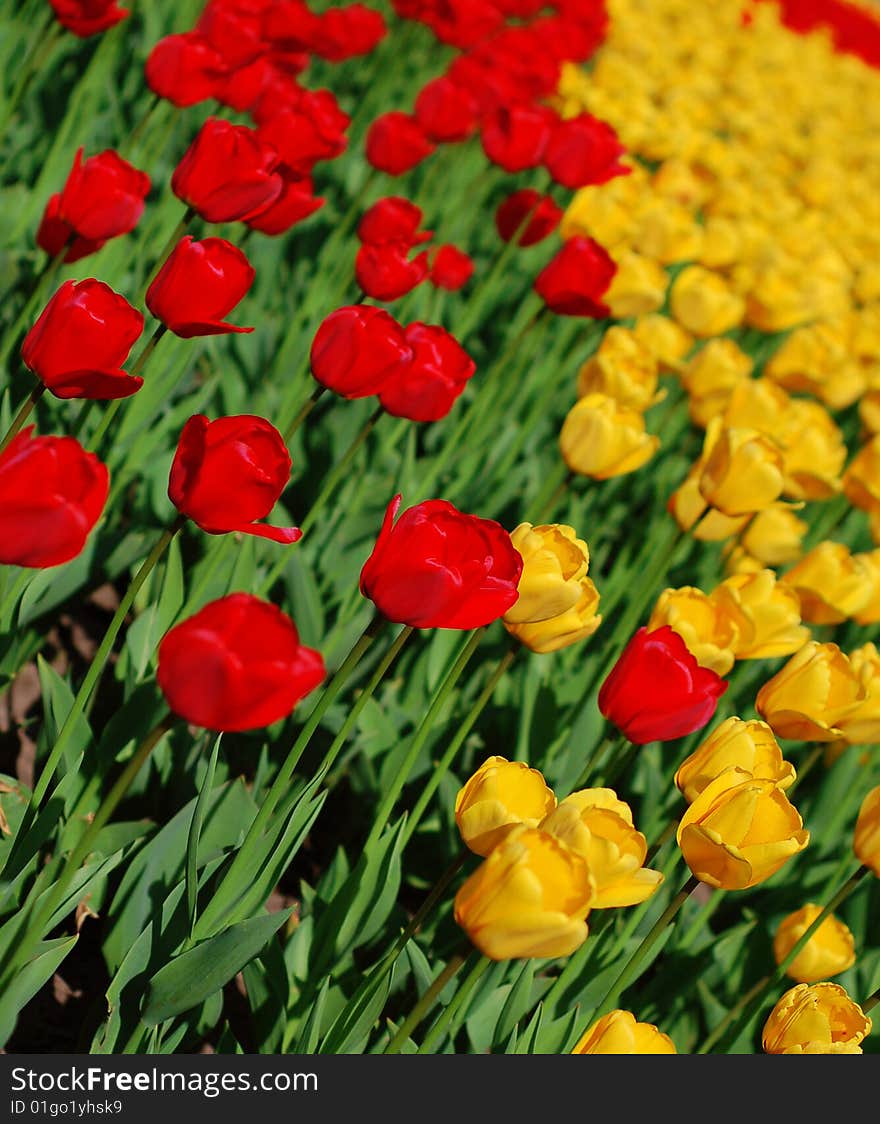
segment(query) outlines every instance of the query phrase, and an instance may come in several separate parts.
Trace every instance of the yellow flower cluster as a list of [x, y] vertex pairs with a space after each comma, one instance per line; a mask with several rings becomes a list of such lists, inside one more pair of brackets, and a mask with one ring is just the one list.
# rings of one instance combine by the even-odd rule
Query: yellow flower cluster
[[586, 938], [589, 910], [635, 905], [648, 899], [662, 881], [661, 873], [643, 867], [648, 848], [644, 835], [635, 828], [631, 810], [611, 789], [596, 788], [577, 791], [558, 803], [539, 771], [498, 756], [489, 757], [458, 793], [455, 806], [456, 822], [465, 845], [485, 859], [455, 895], [455, 919], [483, 954], [493, 959], [567, 956], [576, 950]]

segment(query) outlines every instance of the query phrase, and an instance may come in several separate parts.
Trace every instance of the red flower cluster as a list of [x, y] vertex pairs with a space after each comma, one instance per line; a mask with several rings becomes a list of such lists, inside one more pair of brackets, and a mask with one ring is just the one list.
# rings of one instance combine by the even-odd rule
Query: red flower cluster
[[78, 37], [86, 38], [104, 31], [126, 18], [129, 14], [128, 10], [118, 6], [117, 0], [49, 0], [51, 6], [59, 23]]

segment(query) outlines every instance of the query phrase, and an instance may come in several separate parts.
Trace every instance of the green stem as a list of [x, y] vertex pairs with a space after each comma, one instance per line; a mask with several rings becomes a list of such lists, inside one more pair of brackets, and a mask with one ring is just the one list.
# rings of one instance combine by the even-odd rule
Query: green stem
[[282, 428], [283, 437], [287, 444], [293, 436], [309, 415], [318, 401], [326, 391], [326, 387], [319, 385], [305, 401], [291, 422]]
[[395, 804], [402, 791], [439, 714], [451, 695], [460, 676], [479, 644], [485, 631], [485, 626], [475, 630], [461, 649], [457, 658], [435, 693], [428, 710], [414, 735], [409, 749], [381, 803], [363, 850], [368, 850], [381, 835], [386, 826]]
[[[105, 410], [102, 419], [91, 438], [89, 447], [93, 451], [98, 451], [116, 415], [125, 399], [116, 399], [110, 403]], [[138, 376], [155, 349], [159, 341], [168, 330], [166, 326], [160, 323], [156, 328], [149, 340], [140, 353], [129, 373], [132, 378]], [[84, 419], [77, 419], [77, 424], [80, 425]]]
[[878, 989], [869, 996], [861, 1005], [863, 1012], [867, 1014], [871, 1010], [880, 1002], [880, 989]]
[[388, 1055], [397, 1054], [415, 1029], [432, 1008], [436, 999], [456, 974], [465, 961], [465, 956], [455, 953], [425, 991], [394, 1035], [383, 1052]]
[[545, 486], [529, 510], [528, 514], [524, 517], [527, 522], [538, 523], [551, 517], [554, 510], [576, 475], [568, 469], [564, 462], [561, 462], [553, 473], [548, 476]]
[[188, 207], [172, 232], [155, 262], [147, 288], [165, 263], [197, 213], [194, 208]]
[[13, 419], [5, 435], [0, 443], [0, 457], [2, 455], [24, 426], [35, 407], [46, 390], [46, 385], [39, 381], [32, 389], [28, 396], [24, 401]]
[[665, 844], [675, 837], [679, 823], [679, 819], [672, 819], [666, 826], [663, 831], [654, 843], [649, 846], [643, 865], [648, 866], [653, 858]]
[[603, 759], [607, 752], [613, 748], [621, 749], [625, 741], [618, 731], [604, 736], [590, 755], [581, 773], [572, 787], [572, 791], [576, 791], [586, 786], [592, 777], [593, 772], [598, 763]]
[[434, 1045], [440, 1040], [463, 1006], [472, 993], [479, 980], [492, 962], [486, 956], [479, 956], [468, 974], [460, 985], [455, 995], [438, 1019], [428, 1032], [418, 1048], [418, 1053], [429, 1053]]

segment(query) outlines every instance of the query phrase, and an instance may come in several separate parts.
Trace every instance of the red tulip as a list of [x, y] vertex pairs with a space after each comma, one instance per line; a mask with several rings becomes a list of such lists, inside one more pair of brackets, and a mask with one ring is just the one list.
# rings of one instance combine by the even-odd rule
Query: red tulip
[[78, 398], [106, 400], [128, 397], [140, 389], [144, 380], [138, 376], [130, 376], [122, 367], [143, 329], [145, 319], [124, 298], [102, 282], [91, 278], [78, 282], [66, 280], [52, 297], [24, 339], [21, 351], [24, 363], [56, 397], [64, 399]]
[[145, 76], [148, 85], [153, 92], [180, 107], [187, 107], [215, 97], [225, 69], [222, 57], [204, 36], [194, 32], [166, 36], [157, 42], [150, 52], [145, 65]]
[[401, 243], [410, 247], [431, 239], [432, 231], [418, 231], [423, 218], [423, 213], [419, 207], [405, 198], [398, 196], [390, 196], [380, 199], [365, 211], [357, 227], [357, 236], [362, 243], [377, 245], [392, 243]]
[[130, 232], [137, 224], [143, 212], [146, 198], [151, 186], [149, 177], [123, 159], [112, 149], [83, 160], [84, 149], [80, 147], [75, 156], [73, 166], [60, 194], [52, 197], [47, 205], [37, 238], [38, 245], [53, 257], [69, 242], [75, 253], [66, 255], [65, 260], [73, 261], [89, 252], [85, 247], [90, 242], [96, 250], [108, 239]]
[[300, 174], [308, 174], [319, 161], [332, 160], [345, 151], [348, 142], [346, 132], [351, 120], [340, 108], [334, 94], [328, 90], [309, 90], [299, 87], [298, 96], [275, 106], [270, 116], [266, 116], [268, 103], [264, 97], [260, 102], [260, 122], [257, 132], [259, 138], [277, 150], [284, 164]]
[[280, 433], [265, 419], [250, 415], [224, 417], [211, 422], [203, 414], [189, 418], [182, 432], [170, 472], [168, 495], [177, 510], [209, 534], [222, 534], [236, 531], [288, 544], [298, 541], [302, 532], [297, 528], [282, 528], [254, 522], [267, 516], [289, 482], [291, 459]]
[[157, 682], [172, 712], [194, 725], [218, 732], [236, 732], [264, 727], [288, 716], [299, 701], [317, 687], [325, 678], [325, 667], [320, 652], [302, 645], [293, 621], [276, 606], [246, 593], [235, 593], [212, 602], [167, 632], [158, 646]]
[[678, 739], [705, 726], [715, 713], [718, 701], [729, 685], [714, 671], [700, 666], [678, 633], [668, 626], [663, 626], [649, 633], [645, 627], [639, 629], [632, 638], [602, 685], [598, 698], [599, 710], [634, 744]]
[[365, 145], [366, 158], [373, 167], [394, 176], [403, 174], [417, 165], [433, 152], [435, 147], [425, 134], [415, 117], [400, 111], [390, 111], [376, 118], [368, 129]]
[[197, 32], [204, 36], [217, 51], [230, 69], [236, 69], [252, 62], [267, 49], [262, 32], [262, 10], [266, 5], [255, 6], [246, 0], [239, 2], [235, 0], [208, 0], [199, 18], [196, 28]]
[[451, 291], [457, 291], [465, 285], [474, 272], [474, 263], [468, 254], [451, 244], [446, 244], [440, 246], [435, 250], [430, 269], [429, 279], [434, 286]]
[[311, 49], [314, 54], [329, 61], [336, 62], [372, 52], [387, 33], [387, 27], [381, 13], [357, 2], [342, 8], [330, 8], [317, 18], [311, 37]]
[[442, 42], [464, 50], [487, 38], [503, 24], [505, 18], [492, 0], [443, 0], [442, 4], [430, 4], [422, 19]]
[[551, 234], [559, 225], [563, 212], [550, 195], [543, 195], [534, 189], [524, 188], [513, 193], [498, 206], [495, 216], [496, 227], [501, 238], [506, 242], [511, 242], [520, 231], [516, 244], [525, 247], [538, 243]]
[[522, 569], [522, 557], [512, 544], [509, 535], [499, 523], [461, 512], [445, 500], [427, 500], [408, 509], [393, 523], [401, 502], [400, 494], [389, 503], [377, 542], [360, 575], [360, 589], [387, 619], [419, 628], [473, 629], [489, 624], [504, 614], [518, 598], [517, 587]]
[[267, 209], [282, 193], [283, 181], [278, 169], [280, 157], [273, 147], [264, 143], [252, 129], [217, 118], [208, 118], [191, 144], [173, 173], [171, 184], [174, 194], [208, 222], [226, 222], [250, 218]]
[[35, 436], [30, 425], [17, 435], [0, 456], [0, 563], [35, 568], [46, 568], [69, 561], [81, 552], [88, 536], [102, 513], [109, 492], [109, 476], [106, 466], [71, 437]]
[[181, 338], [230, 333], [250, 333], [254, 328], [233, 326], [223, 319], [239, 302], [251, 287], [256, 273], [241, 250], [222, 238], [210, 237], [197, 242], [188, 234], [179, 241], [147, 289], [145, 300], [150, 312], [173, 333]]
[[276, 73], [273, 63], [269, 56], [263, 55], [244, 65], [224, 72], [216, 84], [214, 96], [222, 105], [227, 106], [239, 112], [251, 112], [262, 96], [265, 90], [271, 83]]
[[535, 105], [512, 105], [498, 109], [484, 125], [481, 134], [481, 143], [486, 156], [494, 163], [511, 173], [537, 167], [541, 164], [556, 116], [554, 112], [547, 107]]
[[609, 316], [609, 309], [601, 301], [616, 272], [616, 264], [604, 248], [592, 238], [576, 237], [567, 241], [536, 279], [534, 288], [553, 312], [563, 315], [603, 318]]
[[626, 150], [611, 126], [587, 113], [583, 113], [573, 118], [559, 121], [554, 127], [546, 148], [544, 159], [545, 165], [556, 182], [572, 190], [589, 185], [601, 185], [618, 176], [630, 174], [631, 168], [619, 162], [619, 158]]
[[262, 19], [262, 32], [264, 37], [277, 49], [287, 52], [309, 52], [317, 35], [321, 16], [312, 12], [305, 0], [284, 0], [284, 2], [272, 4], [264, 11]]
[[416, 119], [423, 132], [432, 142], [443, 143], [463, 141], [473, 134], [477, 126], [477, 103], [470, 92], [447, 76], [440, 76], [427, 83], [417, 95], [414, 110]]
[[128, 10], [119, 7], [116, 0], [49, 0], [51, 6], [59, 23], [78, 37], [85, 38], [104, 31], [126, 18], [129, 14]]
[[407, 343], [412, 349], [412, 360], [402, 365], [379, 391], [379, 400], [384, 409], [390, 414], [419, 422], [437, 421], [446, 416], [476, 370], [475, 363], [451, 334], [440, 326], [415, 322], [407, 327], [404, 334]]
[[407, 340], [403, 329], [392, 316], [383, 310], [367, 305], [355, 305], [341, 308], [330, 314], [319, 327], [311, 347], [310, 360], [312, 374], [320, 384], [349, 400], [375, 394], [412, 359], [412, 346]]
[[365, 294], [382, 301], [390, 301], [403, 296], [425, 280], [428, 275], [427, 253], [424, 251], [409, 259], [410, 246], [404, 243], [389, 243], [376, 246], [367, 244], [361, 246], [356, 256], [355, 271], [357, 283]]
[[292, 171], [282, 164], [279, 168], [283, 183], [282, 193], [267, 209], [260, 211], [257, 215], [244, 220], [247, 226], [269, 236], [282, 234], [298, 223], [303, 221], [322, 206], [326, 200], [314, 195], [314, 185], [310, 176], [303, 176]]

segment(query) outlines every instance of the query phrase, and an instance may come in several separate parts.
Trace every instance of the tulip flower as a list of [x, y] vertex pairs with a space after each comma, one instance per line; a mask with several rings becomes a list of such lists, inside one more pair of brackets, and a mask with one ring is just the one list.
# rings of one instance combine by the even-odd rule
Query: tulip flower
[[309, 175], [318, 162], [335, 159], [345, 151], [348, 141], [346, 132], [351, 120], [340, 107], [331, 90], [309, 90], [297, 86], [295, 97], [289, 97], [280, 102], [265, 100], [268, 110], [263, 110], [264, 100], [260, 102], [261, 110], [255, 115], [258, 121], [257, 136], [261, 143], [277, 151], [284, 165], [299, 175]]
[[403, 244], [411, 247], [429, 240], [432, 236], [432, 232], [419, 230], [424, 216], [421, 209], [403, 196], [388, 196], [379, 199], [366, 210], [358, 223], [357, 236], [362, 243], [377, 246], [387, 244]]
[[319, 57], [332, 62], [336, 62], [371, 53], [387, 34], [387, 27], [382, 13], [359, 3], [352, 3], [340, 8], [329, 8], [316, 18], [310, 30], [309, 38], [311, 51]]
[[210, 237], [197, 242], [187, 234], [175, 247], [147, 289], [145, 301], [151, 313], [176, 335], [183, 338], [236, 332], [247, 333], [254, 330], [226, 323], [223, 318], [234, 308], [249, 290], [255, 277], [255, 271], [242, 251], [222, 238]]
[[282, 191], [275, 201], [255, 215], [251, 215], [243, 220], [249, 228], [270, 236], [283, 234], [293, 226], [303, 221], [320, 208], [325, 200], [314, 195], [314, 186], [311, 177], [293, 172], [285, 165], [281, 165], [278, 170], [282, 180]]
[[762, 1033], [762, 1043], [765, 1053], [798, 1055], [813, 1054], [862, 1054], [861, 1043], [871, 1030], [873, 1022], [839, 985], [827, 982], [801, 983], [785, 992], [776, 1004], [765, 1022]]
[[763, 566], [774, 568], [796, 561], [801, 555], [803, 539], [809, 526], [796, 515], [790, 506], [776, 502], [758, 513], [751, 519], [740, 537], [739, 543], [745, 552]]
[[684, 858], [695, 877], [711, 886], [728, 890], [741, 890], [757, 885], [775, 874], [787, 861], [806, 847], [810, 837], [798, 812], [775, 781], [753, 777], [737, 767], [730, 767], [713, 779], [692, 802], [679, 823], [676, 836]]
[[144, 317], [120, 295], [102, 282], [90, 278], [79, 282], [65, 281], [48, 303], [22, 342], [22, 357], [25, 364], [56, 397], [64, 399], [79, 398], [104, 400], [128, 397], [140, 389], [144, 380], [138, 376], [130, 376], [122, 367], [143, 329]]
[[784, 457], [781, 449], [773, 439], [752, 429], [726, 427], [720, 418], [714, 418], [707, 429], [698, 481], [700, 493], [707, 504], [730, 517], [744, 516], [761, 510], [778, 499], [784, 486]]
[[541, 164], [556, 118], [555, 112], [544, 106], [519, 104], [499, 108], [482, 126], [480, 137], [483, 149], [488, 159], [508, 172], [514, 173], [537, 167]]
[[155, 93], [181, 109], [216, 97], [226, 67], [222, 56], [205, 37], [195, 31], [165, 36], [155, 44], [148, 55], [144, 69], [147, 85]]
[[802, 605], [798, 596], [787, 584], [776, 580], [775, 573], [767, 568], [755, 572], [733, 575], [718, 585], [709, 596], [714, 606], [734, 627], [735, 633], [731, 648], [736, 659], [774, 658], [795, 653], [810, 639], [810, 631], [801, 624]]
[[174, 171], [171, 182], [173, 193], [208, 222], [230, 222], [254, 217], [277, 201], [283, 190], [283, 178], [279, 170], [280, 156], [274, 148], [260, 139], [251, 128], [211, 117], [203, 125]]
[[563, 212], [550, 195], [543, 195], [535, 190], [526, 188], [514, 192], [499, 205], [495, 214], [495, 225], [500, 237], [507, 243], [515, 239], [518, 246], [523, 247], [534, 245], [550, 235], [559, 225]]
[[512, 625], [544, 621], [567, 612], [577, 604], [581, 597], [582, 587], [581, 583], [587, 574], [590, 558], [587, 543], [577, 538], [573, 527], [557, 524], [534, 526], [527, 522], [519, 525], [511, 534], [511, 542], [523, 557], [523, 567], [518, 586], [518, 599], [504, 615], [504, 623]]
[[[852, 966], [856, 961], [854, 937], [847, 925], [832, 914], [828, 914], [785, 970], [788, 976], [799, 983], [812, 983], [839, 974]], [[808, 903], [800, 909], [786, 916], [777, 928], [773, 942], [773, 952], [776, 963], [780, 965], [810, 926], [822, 912], [822, 907], [813, 903]]]
[[414, 108], [414, 115], [423, 133], [434, 143], [450, 143], [466, 140], [477, 129], [477, 106], [473, 95], [447, 75], [443, 75], [428, 82], [417, 95]]
[[586, 860], [597, 887], [591, 908], [606, 908], [632, 906], [647, 900], [663, 881], [662, 873], [644, 867], [647, 851], [646, 837], [635, 829], [631, 809], [612, 789], [594, 788], [573, 792], [546, 815], [539, 825], [543, 831], [549, 832]]
[[605, 249], [591, 238], [576, 237], [567, 241], [562, 248], [538, 276], [534, 284], [534, 289], [552, 311], [559, 315], [604, 318], [609, 315], [609, 308], [601, 301], [616, 273], [616, 265]]
[[839, 722], [854, 713], [867, 697], [866, 689], [845, 653], [835, 644], [810, 641], [791, 657], [781, 670], [759, 689], [755, 704], [756, 710], [779, 738], [801, 741], [837, 741], [845, 736]]
[[399, 176], [410, 170], [427, 158], [433, 152], [435, 147], [416, 118], [401, 111], [393, 110], [378, 117], [372, 122], [367, 132], [365, 143], [366, 158], [373, 167], [390, 175]]
[[573, 472], [601, 480], [630, 473], [642, 467], [656, 452], [660, 445], [660, 437], [646, 433], [644, 417], [640, 412], [623, 407], [613, 398], [606, 394], [591, 393], [579, 399], [566, 416], [559, 438], [560, 450], [567, 466]]
[[726, 770], [733, 767], [751, 777], [769, 780], [785, 791], [797, 779], [794, 767], [782, 758], [782, 752], [768, 724], [757, 720], [744, 721], [734, 716], [721, 723], [681, 764], [675, 774], [674, 783], [688, 802], [692, 803], [710, 784]]
[[742, 322], [745, 312], [745, 302], [726, 282], [721, 275], [698, 265], [688, 265], [679, 273], [672, 285], [670, 293], [670, 309], [672, 314], [685, 330], [701, 338], [719, 336], [736, 327]]
[[592, 580], [584, 576], [580, 581], [580, 594], [577, 602], [565, 612], [543, 620], [518, 623], [503, 621], [506, 631], [535, 654], [549, 654], [570, 646], [594, 634], [602, 623], [602, 617], [598, 612], [600, 596]]
[[617, 1009], [608, 1013], [591, 1025], [572, 1050], [572, 1054], [677, 1054], [676, 1049], [671, 1039], [653, 1024], [637, 1021], [631, 1012]]
[[668, 625], [649, 633], [644, 626], [635, 633], [600, 688], [598, 703], [601, 713], [620, 730], [629, 741], [638, 744], [676, 739], [699, 729], [711, 719], [720, 697], [727, 689], [728, 683], [710, 669], [701, 667], [680, 636]]
[[512, 762], [501, 756], [495, 755], [489, 757], [458, 792], [455, 803], [455, 818], [462, 840], [472, 852], [485, 857], [519, 824], [534, 828], [556, 806], [556, 797], [547, 786], [541, 773], [521, 762]]
[[61, 192], [51, 197], [44, 213], [37, 236], [37, 244], [53, 258], [68, 246], [64, 261], [71, 262], [99, 249], [107, 240], [127, 233], [135, 228], [143, 212], [151, 184], [150, 177], [120, 157], [112, 148], [84, 160], [82, 146], [75, 155], [73, 166]]
[[71, 437], [34, 436], [34, 426], [21, 431], [0, 455], [0, 563], [33, 568], [45, 568], [62, 564], [76, 557], [82, 550], [89, 535], [102, 513], [109, 491], [109, 474], [104, 464]]
[[429, 271], [427, 253], [423, 251], [413, 258], [409, 257], [410, 247], [404, 243], [389, 243], [379, 245], [363, 244], [357, 252], [355, 264], [355, 277], [358, 285], [365, 294], [379, 301], [391, 301], [403, 296], [427, 279]]
[[856, 454], [844, 473], [842, 483], [845, 495], [854, 506], [870, 513], [880, 509], [880, 434], [867, 442]]
[[618, 159], [627, 151], [611, 126], [586, 112], [572, 118], [555, 122], [549, 137], [544, 154], [544, 163], [556, 183], [573, 190], [587, 186], [604, 184], [617, 176], [629, 174], [631, 169]]
[[736, 626], [703, 591], [695, 586], [664, 590], [656, 602], [647, 626], [649, 634], [662, 626], [670, 626], [683, 640], [702, 668], [708, 668], [723, 676], [733, 667], [735, 658], [733, 650], [737, 635]]
[[858, 610], [853, 612], [853, 618], [858, 624], [865, 625], [880, 623], [880, 548], [854, 556], [864, 575], [865, 582], [868, 586], [868, 597]]
[[[689, 395], [689, 414], [696, 425], [705, 428], [711, 419], [723, 413], [732, 401], [739, 387], [752, 387], [751, 375], [754, 365], [753, 360], [731, 339], [724, 337], [707, 340], [680, 370], [681, 381]], [[724, 418], [728, 424], [741, 428], [758, 428], [752, 419], [748, 421], [734, 410]]]
[[116, 0], [48, 0], [59, 23], [78, 37], [85, 38], [103, 32], [126, 18], [129, 14], [128, 10], [120, 7]]
[[694, 346], [693, 337], [667, 316], [656, 313], [639, 316], [632, 330], [635, 337], [655, 358], [662, 370], [679, 372], [682, 364]]
[[619, 319], [634, 316], [640, 316], [658, 312], [664, 304], [669, 283], [669, 274], [661, 265], [652, 259], [635, 251], [615, 248], [613, 259], [614, 273], [604, 293], [604, 304], [612, 317]]
[[875, 876], [880, 877], [880, 785], [869, 791], [863, 799], [859, 809], [853, 840], [853, 849], [856, 856], [861, 863], [873, 872]]
[[867, 643], [849, 653], [850, 664], [865, 691], [865, 698], [859, 702], [855, 709], [838, 719], [839, 726], [847, 743], [854, 744], [872, 745], [880, 741], [880, 654], [873, 643]]
[[410, 361], [400, 364], [391, 377], [378, 390], [379, 401], [387, 413], [419, 422], [437, 421], [446, 416], [476, 370], [475, 363], [450, 333], [440, 326], [414, 322], [405, 329], [404, 337], [412, 352]]
[[645, 345], [640, 342], [631, 330], [614, 325], [605, 334], [596, 352], [583, 364], [578, 373], [577, 392], [579, 398], [592, 393], [601, 393], [616, 400], [623, 408], [643, 412], [664, 396], [662, 391], [658, 396], [657, 389], [659, 373], [657, 361]]
[[555, 957], [571, 955], [587, 938], [586, 918], [593, 902], [595, 886], [586, 861], [543, 830], [522, 826], [513, 829], [490, 853], [480, 866], [462, 885], [455, 897], [454, 918], [482, 954], [494, 960], [530, 957]]
[[202, 414], [189, 418], [182, 432], [171, 468], [168, 489], [169, 498], [181, 514], [191, 519], [208, 534], [222, 534], [235, 531], [286, 544], [295, 543], [301, 536], [300, 529], [276, 527], [256, 522], [269, 514], [289, 482], [291, 459], [281, 434], [264, 418], [248, 415], [225, 417], [211, 421]]
[[389, 503], [378, 539], [361, 572], [360, 588], [385, 618], [417, 628], [474, 629], [488, 624], [502, 616], [517, 599], [517, 584], [522, 568], [522, 557], [512, 544], [508, 533], [497, 522], [461, 512], [445, 500], [428, 500], [409, 508], [394, 522], [402, 500], [399, 494]]
[[290, 714], [296, 704], [323, 681], [326, 672], [320, 653], [301, 644], [294, 622], [276, 606], [246, 593], [235, 593], [212, 602], [168, 631], [159, 644], [157, 682], [171, 710], [191, 724], [215, 731], [234, 732], [266, 727]]
[[447, 244], [437, 247], [431, 258], [429, 277], [430, 282], [436, 287], [451, 291], [457, 291], [465, 285], [474, 272], [474, 263], [470, 256], [453, 245]]
[[402, 328], [388, 312], [368, 305], [354, 305], [338, 309], [325, 318], [315, 335], [310, 352], [311, 374], [321, 385], [344, 397], [352, 399], [377, 394], [388, 381], [413, 360], [413, 348]]
[[784, 575], [783, 582], [796, 593], [800, 601], [800, 611], [804, 620], [814, 624], [838, 624], [856, 615], [867, 603], [871, 590], [866, 564], [859, 555], [853, 555], [845, 544], [825, 540], [813, 548]]

